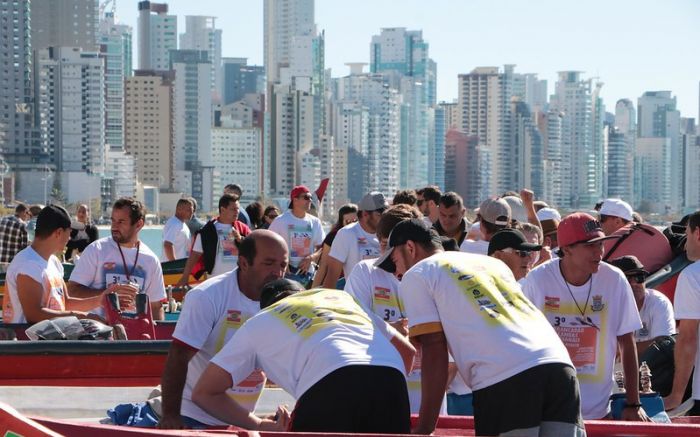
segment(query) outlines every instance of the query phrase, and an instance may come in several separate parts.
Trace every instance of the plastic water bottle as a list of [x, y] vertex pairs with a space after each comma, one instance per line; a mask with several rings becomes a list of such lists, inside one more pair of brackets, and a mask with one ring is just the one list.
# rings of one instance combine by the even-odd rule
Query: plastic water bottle
[[640, 377], [641, 393], [652, 393], [651, 374], [652, 376], [650, 369], [645, 360], [641, 365], [639, 370], [640, 372]]

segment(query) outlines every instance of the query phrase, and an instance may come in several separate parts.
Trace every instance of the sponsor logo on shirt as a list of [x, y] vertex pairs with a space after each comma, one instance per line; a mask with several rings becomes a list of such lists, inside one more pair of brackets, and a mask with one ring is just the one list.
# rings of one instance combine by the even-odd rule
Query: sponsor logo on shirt
[[601, 311], [603, 310], [605, 306], [602, 302], [602, 295], [596, 295], [592, 296], [592, 301], [593, 299], [591, 306], [592, 311], [597, 312]]
[[639, 337], [647, 337], [649, 334], [649, 330], [647, 325], [646, 322], [642, 322], [643, 325], [642, 328], [637, 331], [638, 338]]
[[231, 322], [231, 323], [240, 325], [242, 323], [241, 312], [240, 310], [227, 310], [227, 319], [226, 317], [227, 322]]
[[358, 237], [357, 239], [357, 243], [360, 245], [365, 245], [367, 244], [367, 240], [366, 237]]
[[560, 299], [559, 297], [545, 296], [545, 307], [551, 309], [558, 309], [560, 305]]
[[103, 264], [103, 268], [106, 270], [114, 270], [116, 266], [116, 263], [112, 262], [106, 262]]
[[375, 289], [374, 294], [375, 298], [389, 301], [391, 297], [391, 293], [388, 288], [380, 287], [375, 287]]

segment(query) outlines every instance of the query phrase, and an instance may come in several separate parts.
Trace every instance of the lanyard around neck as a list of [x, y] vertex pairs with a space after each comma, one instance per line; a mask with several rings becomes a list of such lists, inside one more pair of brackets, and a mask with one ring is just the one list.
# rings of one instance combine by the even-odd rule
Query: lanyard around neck
[[120, 244], [115, 241], [117, 245], [119, 252], [121, 256], [124, 269], [127, 280], [131, 283], [131, 276], [134, 272], [137, 265], [140, 251], [140, 241], [136, 241], [136, 254], [134, 262], [130, 272], [129, 270], [122, 250]]

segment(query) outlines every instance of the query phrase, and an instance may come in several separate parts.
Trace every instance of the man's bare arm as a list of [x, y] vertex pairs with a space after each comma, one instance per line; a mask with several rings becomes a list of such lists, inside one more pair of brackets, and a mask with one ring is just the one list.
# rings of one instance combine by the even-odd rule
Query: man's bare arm
[[183, 391], [186, 381], [189, 361], [196, 354], [196, 350], [174, 340], [171, 344], [162, 377], [161, 381], [162, 399], [162, 411], [163, 413], [158, 425], [162, 429], [181, 429], [183, 425], [180, 413]]

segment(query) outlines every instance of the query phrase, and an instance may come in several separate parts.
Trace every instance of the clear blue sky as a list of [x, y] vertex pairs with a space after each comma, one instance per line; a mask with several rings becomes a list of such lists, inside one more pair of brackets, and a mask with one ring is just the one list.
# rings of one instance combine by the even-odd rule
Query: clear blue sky
[[[316, 0], [316, 20], [319, 30], [326, 30], [326, 68], [332, 68], [334, 77], [347, 75], [346, 62], [369, 62], [369, 40], [384, 27], [405, 27], [411, 30], [423, 30], [423, 36], [430, 44], [430, 55], [438, 64], [438, 99], [451, 100], [457, 97], [457, 74], [470, 72], [474, 67], [516, 64], [516, 73], [535, 73], [549, 81], [549, 93], [553, 92], [557, 70], [579, 70], [585, 72], [585, 77], [598, 76], [605, 84], [601, 92], [608, 111], [613, 112], [615, 103], [620, 98], [636, 99], [646, 90], [670, 90], [677, 98], [681, 116], [698, 118], [700, 70], [700, 0], [320, 0]], [[263, 65], [263, 0], [169, 0], [170, 13], [179, 15], [178, 33], [184, 32], [184, 15], [209, 15], [218, 17], [217, 27], [223, 29], [223, 56], [249, 57], [249, 63]], [[137, 12], [136, 1], [118, 0], [117, 15], [121, 21], [136, 28]]]

